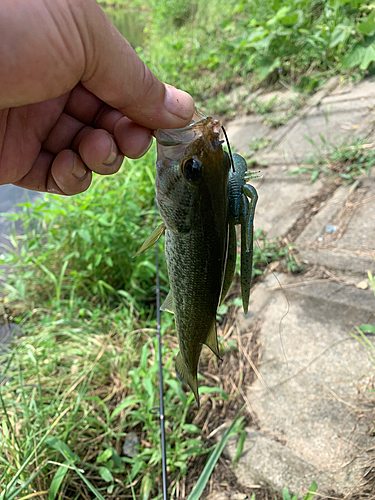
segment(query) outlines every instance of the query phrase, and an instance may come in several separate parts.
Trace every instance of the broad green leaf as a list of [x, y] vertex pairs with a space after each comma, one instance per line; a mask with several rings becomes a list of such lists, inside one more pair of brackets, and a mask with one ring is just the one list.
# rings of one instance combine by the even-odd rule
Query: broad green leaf
[[301, 16], [298, 11], [293, 13], [289, 14], [282, 17], [280, 20], [284, 25], [291, 25], [295, 24], [300, 20]]
[[182, 429], [189, 433], [201, 434], [201, 432], [202, 432], [200, 428], [193, 424], [184, 424]]
[[222, 399], [228, 400], [228, 396], [226, 392], [222, 389], [218, 387], [201, 386], [199, 389], [199, 394], [209, 394], [217, 392], [224, 398]]
[[112, 449], [110, 448], [108, 448], [99, 454], [96, 460], [97, 463], [104, 462], [104, 463], [108, 461], [112, 456]]
[[363, 60], [366, 49], [364, 46], [357, 45], [345, 55], [342, 61], [342, 67], [345, 68], [352, 68], [360, 65]]
[[280, 66], [280, 58], [277, 57], [274, 61], [268, 64], [267, 64], [266, 60], [263, 65], [259, 65], [257, 70], [256, 72], [258, 77], [261, 81], [265, 79], [273, 70]]
[[112, 482], [114, 481], [114, 477], [113, 476], [107, 467], [101, 466], [98, 470], [100, 475], [104, 481], [108, 482]]
[[79, 229], [78, 232], [79, 236], [85, 241], [89, 243], [91, 243], [92, 239], [91, 238], [90, 232], [86, 229]]
[[60, 466], [55, 473], [52, 482], [51, 482], [48, 496], [48, 500], [53, 500], [55, 499], [63, 480], [68, 470], [68, 464], [67, 460], [64, 464], [60, 465]]
[[329, 47], [332, 48], [336, 47], [336, 46], [345, 41], [349, 33], [350, 33], [351, 27], [346, 26], [342, 24], [338, 24], [335, 28], [331, 36]]
[[375, 327], [374, 325], [364, 324], [359, 327], [361, 331], [366, 332], [375, 333]]
[[373, 12], [366, 20], [358, 24], [357, 25], [357, 29], [361, 34], [366, 35], [370, 35], [375, 29], [375, 12]]
[[198, 480], [190, 494], [187, 500], [199, 500], [203, 491], [209, 480], [212, 472], [220, 456], [226, 445], [228, 440], [232, 435], [235, 431], [243, 409], [243, 407], [236, 416], [232, 423], [225, 433], [221, 440], [215, 447], [213, 451], [209, 456], [205, 466]]
[[219, 306], [217, 312], [218, 315], [224, 315], [226, 314], [228, 310], [228, 306], [225, 304], [223, 304]]
[[370, 64], [374, 61], [375, 61], [375, 48], [372, 44], [365, 49], [365, 51], [364, 56], [361, 64], [360, 65], [360, 69], [365, 70], [367, 69]]
[[65, 459], [69, 460], [74, 463], [75, 462], [79, 460], [79, 458], [77, 454], [73, 452], [70, 448], [66, 443], [59, 439], [54, 437], [48, 436], [45, 441], [47, 445], [59, 452], [63, 455]]
[[151, 475], [147, 473], [143, 478], [141, 483], [140, 492], [140, 500], [147, 500], [149, 499], [153, 483]]
[[134, 405], [140, 402], [139, 398], [135, 396], [127, 396], [115, 409], [112, 413], [111, 416], [111, 420], [116, 417], [119, 413], [130, 406]]
[[282, 496], [283, 500], [291, 500], [290, 492], [289, 491], [288, 487], [284, 487], [282, 491]]
[[304, 500], [312, 500], [315, 496], [315, 494], [317, 490], [317, 485], [315, 481], [312, 481], [311, 485], [309, 489], [309, 494], [308, 492], [304, 498]]

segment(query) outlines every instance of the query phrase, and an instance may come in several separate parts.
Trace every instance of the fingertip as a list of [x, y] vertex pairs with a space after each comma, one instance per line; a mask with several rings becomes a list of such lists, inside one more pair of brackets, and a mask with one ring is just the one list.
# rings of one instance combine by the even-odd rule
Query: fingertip
[[47, 192], [60, 192], [66, 195], [73, 195], [78, 194], [87, 190], [91, 183], [92, 177], [92, 173], [85, 165], [79, 156], [71, 150], [62, 150], [56, 157], [51, 166], [47, 182]]
[[114, 130], [114, 136], [117, 143], [123, 154], [130, 159], [137, 159], [144, 155], [150, 148], [153, 141], [152, 131], [130, 120], [125, 116], [116, 123]]
[[186, 92], [164, 83], [165, 87], [165, 94], [164, 105], [166, 110], [173, 115], [183, 120], [182, 126], [189, 123], [194, 113], [194, 101], [191, 95]]
[[98, 129], [93, 129], [82, 138], [78, 146], [79, 153], [85, 165], [93, 171], [101, 175], [110, 175], [116, 173], [121, 167], [123, 160], [123, 155], [119, 150], [111, 134], [109, 134], [106, 130]]

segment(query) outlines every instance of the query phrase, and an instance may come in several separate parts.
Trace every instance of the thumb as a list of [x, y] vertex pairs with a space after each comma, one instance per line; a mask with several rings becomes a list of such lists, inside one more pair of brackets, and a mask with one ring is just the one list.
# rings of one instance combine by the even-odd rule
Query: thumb
[[[194, 112], [194, 103], [192, 97], [187, 93], [160, 82], [139, 57], [130, 45], [114, 27], [96, 2], [85, 0], [85, 14], [80, 20], [80, 31], [86, 35], [82, 37], [86, 56], [85, 70], [81, 80], [84, 86], [103, 101], [115, 108], [132, 120], [150, 129], [165, 128], [179, 128], [187, 125], [190, 121]], [[88, 13], [88, 3], [92, 12]]]

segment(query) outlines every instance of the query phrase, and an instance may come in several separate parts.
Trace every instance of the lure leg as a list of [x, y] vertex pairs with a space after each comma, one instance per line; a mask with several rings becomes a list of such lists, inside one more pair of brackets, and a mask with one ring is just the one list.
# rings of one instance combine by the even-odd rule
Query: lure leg
[[262, 176], [260, 169], [259, 171], [246, 171], [244, 177], [245, 182], [247, 182], [253, 179], [257, 178], [261, 178]]
[[246, 252], [253, 252], [253, 231], [254, 217], [256, 206], [258, 199], [258, 195], [256, 190], [252, 185], [245, 184], [243, 187], [243, 191], [246, 196], [250, 199], [250, 205], [247, 210], [247, 215], [245, 223], [246, 225]]
[[253, 252], [253, 234], [254, 230], [253, 226], [254, 222], [254, 216], [258, 195], [256, 190], [253, 186], [245, 184], [243, 187], [243, 213], [241, 217], [241, 290], [243, 306], [245, 314], [247, 314], [249, 302], [252, 274]]
[[251, 251], [247, 251], [247, 225], [248, 213], [250, 208], [248, 199], [243, 195], [243, 213], [241, 216], [241, 292], [243, 308], [245, 314], [247, 314], [249, 302], [252, 273], [253, 250], [251, 245]]
[[229, 223], [229, 236], [227, 256], [225, 272], [222, 289], [220, 303], [224, 303], [223, 302], [230, 288], [233, 278], [235, 272], [237, 252], [237, 243], [236, 238], [235, 223]]

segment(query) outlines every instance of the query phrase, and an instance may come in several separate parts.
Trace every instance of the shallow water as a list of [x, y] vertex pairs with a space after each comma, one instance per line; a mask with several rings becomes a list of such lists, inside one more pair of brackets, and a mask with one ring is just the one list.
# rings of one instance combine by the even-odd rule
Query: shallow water
[[[0, 187], [0, 244], [7, 244], [6, 234], [8, 234], [11, 227], [11, 224], [1, 213], [13, 212], [19, 209], [16, 204], [34, 200], [44, 194], [41, 193], [24, 189], [11, 185], [2, 185]], [[1, 246], [0, 251], [1, 253]]]

